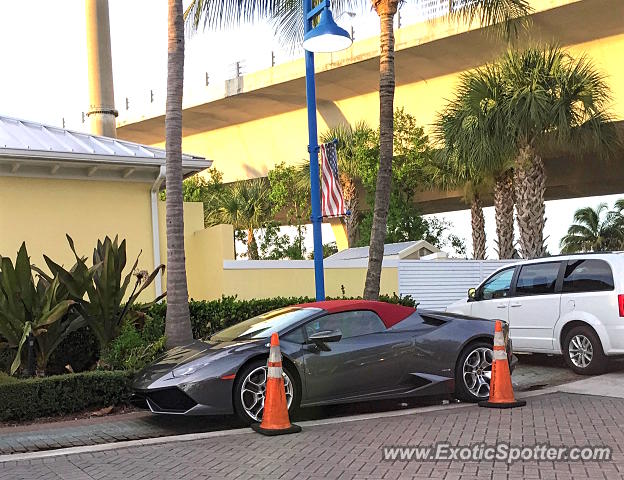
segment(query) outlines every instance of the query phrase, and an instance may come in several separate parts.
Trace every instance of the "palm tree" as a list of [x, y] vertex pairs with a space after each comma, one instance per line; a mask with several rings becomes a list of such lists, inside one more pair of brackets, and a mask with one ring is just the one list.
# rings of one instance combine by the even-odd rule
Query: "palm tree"
[[462, 159], [470, 175], [493, 180], [498, 254], [501, 259], [512, 258], [514, 251], [514, 241], [513, 214], [514, 208], [512, 156], [512, 143], [506, 131], [506, 118], [501, 107], [504, 91], [499, 67], [489, 65], [466, 73], [462, 75], [455, 97], [438, 118], [434, 126], [439, 139], [448, 155], [455, 153], [457, 158]]
[[[340, 180], [346, 208], [351, 213], [345, 219], [349, 248], [357, 243], [359, 230], [360, 214], [358, 200], [358, 189], [360, 174], [358, 167], [358, 160], [363, 150], [368, 151], [372, 148], [376, 148], [375, 131], [364, 122], [359, 122], [353, 126], [346, 124], [339, 124], [320, 135], [321, 142], [325, 143], [338, 139], [337, 150]], [[305, 170], [309, 174], [309, 164]]]
[[[486, 244], [485, 221], [483, 211], [482, 195], [488, 190], [488, 179], [471, 169], [469, 164], [461, 160], [460, 151], [452, 149], [449, 144], [444, 149], [432, 158], [430, 162], [424, 166], [424, 176], [428, 187], [436, 188], [447, 191], [462, 189], [464, 193], [464, 202], [470, 205], [471, 217], [471, 227], [473, 251], [473, 258], [479, 260], [486, 259]], [[442, 127], [438, 122], [435, 127]]]
[[[561, 240], [560, 244], [562, 253], [568, 253], [594, 251], [617, 250], [622, 248], [624, 244], [624, 230], [620, 221], [620, 211], [607, 211], [607, 203], [600, 203], [595, 209], [588, 207], [582, 208], [576, 211], [574, 215], [574, 223], [569, 227], [568, 232]], [[618, 209], [618, 203], [616, 203], [616, 209]]]
[[543, 231], [545, 222], [544, 196], [546, 185], [546, 174], [542, 157], [542, 150], [545, 144], [552, 143], [565, 147], [578, 150], [586, 146], [600, 153], [610, 152], [616, 143], [616, 137], [605, 108], [609, 98], [609, 89], [603, 77], [586, 57], [575, 59], [556, 45], [516, 51], [510, 50], [502, 60], [500, 66], [506, 92], [503, 109], [507, 118], [508, 129], [515, 143], [514, 185], [521, 252], [524, 258], [534, 258], [542, 256], [545, 251]]
[[[387, 225], [387, 218], [390, 198], [393, 149], [393, 124], [395, 79], [394, 56], [394, 25], [393, 20], [399, 5], [399, 0], [371, 0], [373, 8], [379, 16], [380, 24], [380, 78], [379, 89], [380, 111], [380, 142], [379, 165], [376, 187], [375, 202], [369, 253], [369, 260], [364, 292], [364, 298], [375, 299], [379, 296], [382, 262]], [[195, 29], [201, 24], [213, 26], [236, 22], [242, 19], [251, 19], [268, 15], [276, 21], [277, 29], [281, 36], [292, 40], [303, 38], [303, 23], [302, 2], [298, 0], [222, 0], [218, 1], [202, 0], [192, 0], [185, 14]], [[518, 19], [527, 15], [531, 10], [528, 0], [477, 0], [463, 3], [458, 7], [450, 9], [450, 16], [470, 22], [476, 20], [483, 26], [498, 24], [503, 26], [506, 36], [511, 36], [519, 24]], [[337, 12], [360, 2], [359, 0], [334, 0], [333, 5]]]
[[258, 247], [255, 235], [255, 230], [262, 227], [268, 220], [270, 216], [270, 206], [268, 197], [269, 191], [265, 179], [258, 178], [249, 180], [237, 182], [225, 188], [218, 207], [214, 216], [219, 219], [219, 223], [232, 224], [236, 230], [245, 230], [247, 239], [248, 257], [252, 261], [259, 259]]
[[165, 333], [168, 347], [186, 344], [193, 340], [188, 302], [188, 292], [185, 263], [182, 174], [182, 109], [184, 58], [184, 25], [182, 0], [168, 0], [168, 51], [166, 113], [165, 119], [166, 133], [166, 225], [167, 247], [167, 305]]

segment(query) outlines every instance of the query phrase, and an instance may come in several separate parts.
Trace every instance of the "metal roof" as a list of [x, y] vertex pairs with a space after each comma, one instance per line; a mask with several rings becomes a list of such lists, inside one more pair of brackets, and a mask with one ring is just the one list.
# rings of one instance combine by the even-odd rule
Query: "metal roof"
[[[0, 115], [0, 175], [9, 176], [26, 176], [68, 178], [84, 178], [135, 181], [151, 181], [157, 176], [160, 168], [165, 165], [166, 155], [165, 150], [122, 140], [79, 132]], [[198, 156], [183, 154], [182, 162], [185, 177], [210, 167], [213, 162]]]
[[[354, 247], [346, 249], [329, 256], [326, 260], [346, 260], [368, 258], [369, 254], [369, 246], [364, 247]], [[398, 256], [399, 253], [418, 242], [416, 241], [407, 241], [409, 242], [390, 243], [384, 245], [384, 257], [393, 256]]]

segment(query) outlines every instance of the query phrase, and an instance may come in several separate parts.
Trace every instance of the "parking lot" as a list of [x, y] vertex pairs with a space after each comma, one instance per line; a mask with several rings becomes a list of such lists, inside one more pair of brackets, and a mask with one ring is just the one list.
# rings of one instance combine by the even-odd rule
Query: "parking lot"
[[[0, 454], [9, 454], [115, 442], [241, 428], [240, 424], [233, 416], [221, 417], [197, 417], [163, 416], [154, 415], [148, 412], [138, 411], [125, 414], [68, 420], [43, 424], [39, 423], [14, 427], [0, 427]], [[520, 355], [518, 365], [512, 377], [515, 390], [519, 392], [535, 391], [585, 378], [575, 374], [565, 367], [560, 357], [540, 355]], [[371, 414], [445, 404], [455, 402], [451, 399], [435, 398], [413, 400], [393, 400], [302, 409], [294, 420], [301, 421], [311, 421], [343, 417], [360, 414]], [[624, 370], [620, 362], [614, 362], [611, 369], [615, 371]]]

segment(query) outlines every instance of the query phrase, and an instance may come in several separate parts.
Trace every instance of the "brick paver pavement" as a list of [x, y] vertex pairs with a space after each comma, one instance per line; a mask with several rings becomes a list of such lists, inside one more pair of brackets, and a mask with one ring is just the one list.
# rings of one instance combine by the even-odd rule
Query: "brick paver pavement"
[[[155, 416], [146, 411], [123, 415], [52, 423], [0, 428], [0, 454], [8, 454], [46, 450], [84, 445], [90, 445], [114, 442], [235, 428], [238, 424], [234, 419], [225, 417], [213, 418], [190, 418]], [[541, 386], [553, 386], [582, 378], [566, 368], [561, 357], [531, 356], [522, 355], [518, 366], [513, 375], [514, 388], [518, 391], [529, 390]], [[342, 416], [354, 413], [365, 413], [383, 410], [400, 409], [402, 400], [394, 402], [375, 403], [366, 405], [336, 406], [320, 409], [304, 409], [299, 416], [306, 420], [336, 416]], [[421, 400], [413, 399], [408, 402], [411, 408], [421, 405]]]
[[[253, 433], [158, 445], [123, 448], [106, 451], [0, 464], [0, 479], [57, 479], [86, 480], [105, 478], [129, 480], [146, 479], [315, 479], [335, 478], [354, 479], [426, 479], [435, 478], [447, 480], [486, 479], [546, 479], [556, 480], [590, 478], [594, 480], [624, 478], [624, 399], [557, 393], [530, 398], [526, 407], [512, 410], [500, 410], [470, 407], [371, 420], [360, 420], [328, 425], [306, 426], [301, 434], [276, 437], [266, 437]], [[432, 445], [442, 440], [458, 445], [504, 442], [520, 446], [548, 443], [557, 446], [607, 445], [613, 448], [612, 461], [586, 462], [519, 461], [508, 466], [505, 462], [487, 461], [388, 462], [380, 460], [382, 445]]]

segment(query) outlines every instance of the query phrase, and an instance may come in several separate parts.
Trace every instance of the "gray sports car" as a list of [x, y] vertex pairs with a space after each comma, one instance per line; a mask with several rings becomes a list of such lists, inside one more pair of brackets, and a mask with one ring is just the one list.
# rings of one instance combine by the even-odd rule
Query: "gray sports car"
[[227, 328], [213, 335], [207, 340], [172, 349], [154, 363], [137, 374], [133, 387], [135, 404], [150, 409], [153, 413], [195, 415], [235, 413], [246, 422], [259, 421], [262, 417], [270, 334], [279, 333], [283, 362], [286, 395], [290, 413], [299, 407], [390, 398], [454, 394], [464, 401], [476, 401], [489, 397], [494, 321], [440, 312], [417, 311], [413, 308], [380, 302], [351, 300], [317, 302], [278, 309]]

